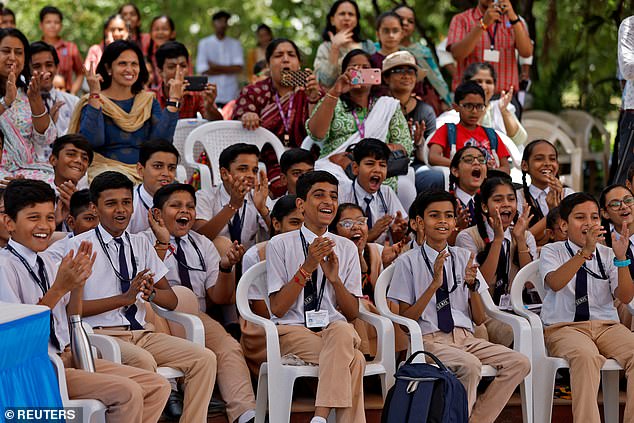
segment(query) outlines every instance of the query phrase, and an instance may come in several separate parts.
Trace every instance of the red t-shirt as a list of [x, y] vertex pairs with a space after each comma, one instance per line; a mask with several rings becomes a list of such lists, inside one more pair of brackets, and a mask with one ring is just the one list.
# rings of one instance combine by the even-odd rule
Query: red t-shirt
[[[491, 153], [491, 147], [489, 139], [485, 131], [482, 126], [478, 125], [474, 130], [470, 130], [459, 123], [456, 126], [456, 152], [465, 146], [473, 145], [482, 148]], [[443, 155], [448, 158], [452, 157], [448, 140], [448, 135], [447, 124], [439, 127], [427, 144], [437, 144], [443, 147]], [[502, 159], [511, 156], [499, 136], [496, 135], [498, 140], [497, 150], [496, 148], [498, 158]]]

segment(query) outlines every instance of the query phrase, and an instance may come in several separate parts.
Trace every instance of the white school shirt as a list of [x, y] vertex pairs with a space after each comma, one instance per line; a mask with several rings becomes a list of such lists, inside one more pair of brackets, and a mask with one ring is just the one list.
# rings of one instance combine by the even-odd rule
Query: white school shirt
[[[44, 295], [37, 283], [32, 278], [27, 269], [18, 257], [5, 248], [0, 251], [0, 301], [11, 303], [37, 304]], [[51, 311], [53, 317], [55, 334], [63, 350], [70, 342], [70, 337], [66, 307], [70, 300], [70, 293], [66, 293], [57, 303]], [[34, 251], [10, 239], [9, 244], [26, 260], [38, 277], [37, 255]], [[54, 284], [58, 266], [45, 255], [41, 255], [47, 272], [50, 286]], [[61, 353], [62, 349], [57, 351], [49, 341], [49, 350]]]
[[[248, 269], [261, 262], [259, 250], [262, 248], [266, 249], [268, 241], [264, 241], [251, 247], [247, 250], [243, 256], [242, 261], [242, 270], [244, 274]], [[263, 300], [265, 299], [263, 294], [259, 292], [258, 288], [254, 287], [256, 286], [252, 284], [248, 292], [248, 300]]]
[[[231, 196], [225, 189], [223, 184], [222, 184], [210, 190], [202, 189], [196, 192], [196, 219], [200, 219], [209, 220], [220, 212], [225, 205], [229, 204]], [[246, 202], [237, 212], [242, 220], [241, 244], [247, 249], [255, 244], [256, 236], [260, 228], [268, 233], [268, 226], [257, 210], [253, 202], [252, 195], [250, 192], [245, 198]], [[228, 224], [220, 231], [219, 235], [230, 238], [229, 226]], [[234, 215], [229, 222], [233, 221]]]
[[[550, 187], [546, 187], [543, 191], [532, 184], [529, 187], [529, 192], [535, 200], [539, 206], [541, 210], [544, 217], [548, 215], [549, 209], [546, 199], [547, 195], [550, 191]], [[517, 206], [518, 214], [521, 214], [523, 212], [523, 208], [524, 202], [529, 203], [525, 199], [523, 189], [518, 189], [516, 192], [517, 202]], [[575, 193], [575, 191], [568, 187], [564, 187], [564, 198], [571, 194]]]
[[455, 190], [455, 195], [461, 204], [461, 206], [462, 206], [468, 209], [468, 204], [470, 200], [472, 200], [475, 208], [475, 196], [473, 196], [467, 193], [457, 186]]
[[[303, 225], [300, 229], [275, 236], [268, 242], [266, 250], [267, 289], [269, 295], [279, 291], [286, 283], [295, 283], [291, 280], [297, 272], [299, 267], [305, 260], [304, 249], [300, 235], [300, 230], [309, 245], [318, 236]], [[358, 298], [362, 297], [361, 280], [361, 269], [356, 245], [349, 239], [327, 232], [321, 237], [327, 237], [335, 242], [334, 250], [339, 262], [339, 277], [348, 291]], [[303, 301], [304, 303], [304, 295], [303, 290], [284, 316], [271, 315], [271, 319], [275, 324], [294, 325], [303, 326], [305, 321]], [[330, 322], [347, 319], [337, 309], [335, 291], [330, 282], [326, 280], [320, 310], [328, 310]], [[316, 284], [317, 291], [320, 292], [323, 272], [319, 266]]]
[[70, 244], [71, 240], [74, 236], [74, 232], [69, 232], [65, 237], [58, 240], [52, 244], [41, 254], [50, 258], [54, 263], [59, 264], [63, 258], [70, 250]]
[[[90, 300], [101, 299], [122, 294], [121, 283], [114, 270], [119, 271], [119, 245], [100, 223], [97, 228], [73, 237], [69, 244], [70, 248], [77, 249], [83, 240], [91, 242], [96, 258], [91, 275], [84, 286], [83, 295], [83, 300]], [[157, 282], [167, 274], [168, 269], [158, 256], [148, 239], [138, 234], [130, 234], [126, 231], [121, 237], [124, 243], [125, 252], [129, 276], [133, 277], [131, 246], [133, 250], [137, 273], [148, 268], [154, 275], [154, 281]], [[108, 311], [97, 315], [84, 317], [84, 321], [95, 327], [128, 326], [129, 322], [125, 316], [125, 311], [123, 307]], [[145, 302], [139, 293], [136, 303], [137, 311], [135, 318], [141, 325], [145, 325]], [[111, 261], [102, 247], [96, 234], [97, 229], [99, 230]]]
[[[205, 264], [206, 271], [198, 270], [188, 270], [192, 288], [198, 300], [200, 312], [206, 312], [206, 304], [207, 290], [215, 285], [218, 278], [219, 272], [220, 256], [214, 244], [208, 238], [190, 230], [187, 236], [181, 238], [180, 245], [184, 252], [188, 266], [194, 269], [203, 269], [199, 255], [191, 242], [192, 239], [200, 253]], [[175, 256], [178, 246], [173, 235], [170, 238], [170, 245], [163, 262], [167, 266], [168, 270], [166, 277], [171, 286], [182, 285], [178, 269], [178, 263]], [[151, 229], [138, 234], [146, 237], [153, 246], [157, 238]]]
[[[608, 280], [603, 280], [595, 278], [587, 273], [588, 302], [589, 306], [590, 320], [603, 320], [620, 321], [614, 303], [614, 293], [618, 285], [618, 268], [613, 264], [614, 254], [612, 249], [598, 243], [596, 247]], [[541, 317], [545, 325], [550, 325], [563, 322], [573, 322], [575, 314], [575, 298], [576, 276], [573, 277], [566, 286], [555, 292], [544, 282], [546, 292], [542, 307]], [[540, 273], [545, 279], [548, 274], [556, 270], [572, 258], [566, 246], [566, 240], [544, 245], [541, 250], [540, 265]], [[592, 272], [601, 275], [597, 262], [596, 252], [591, 259], [584, 263]], [[568, 241], [574, 255], [581, 247], [569, 241]]]
[[[398, 257], [395, 262], [395, 268], [391, 283], [387, 293], [389, 299], [396, 302], [403, 302], [412, 306], [421, 297], [431, 284], [433, 275], [426, 263], [420, 248], [424, 248], [432, 268], [439, 253], [425, 242], [422, 247], [410, 250]], [[449, 296], [452, 316], [455, 327], [461, 327], [473, 332], [473, 325], [469, 305], [470, 291], [464, 282], [465, 271], [470, 255], [468, 250], [458, 247], [449, 247], [450, 256], [445, 260], [444, 271], [447, 276], [447, 283], [450, 291]], [[418, 321], [424, 335], [439, 331], [436, 307], [436, 296], [433, 295]], [[488, 286], [478, 269], [476, 278], [480, 281], [479, 293], [487, 290]], [[454, 281], [452, 267], [455, 269], [456, 285], [454, 290]]]
[[151, 228], [148, 220], [148, 210], [153, 207], [153, 196], [148, 193], [143, 184], [139, 184], [133, 190], [133, 212], [127, 230], [129, 233], [134, 234], [142, 232]]
[[[200, 40], [197, 51], [196, 68], [196, 73], [202, 74], [209, 69], [209, 61], [218, 65], [231, 66], [244, 66], [243, 50], [239, 41], [233, 38], [226, 36], [222, 39], [218, 39], [215, 34]], [[225, 104], [238, 97], [239, 90], [238, 83], [239, 73], [233, 74], [224, 74], [208, 76], [208, 82], [216, 84], [217, 88], [217, 92], [216, 103]]]
[[[478, 249], [477, 245], [471, 236], [467, 231], [460, 231], [456, 238], [455, 245], [468, 250], [476, 255], [480, 252]], [[533, 259], [538, 259], [536, 240], [530, 231], [526, 231], [525, 234], [527, 246]], [[503, 244], [505, 251], [510, 247], [512, 239], [511, 230], [510, 226], [504, 231], [504, 240]], [[485, 222], [485, 227], [487, 236], [490, 240], [494, 240], [494, 231], [489, 223]]]
[[[340, 185], [339, 194], [339, 204], [348, 203], [354, 203], [361, 207], [364, 213], [367, 207], [366, 198], [372, 197], [370, 204], [373, 225], [382, 217], [387, 214], [394, 216], [400, 211], [403, 219], [408, 219], [408, 215], [396, 194], [391, 187], [382, 184], [378, 192], [371, 194], [361, 187], [356, 179], [349, 183]], [[382, 243], [387, 239], [387, 230], [373, 242]]]

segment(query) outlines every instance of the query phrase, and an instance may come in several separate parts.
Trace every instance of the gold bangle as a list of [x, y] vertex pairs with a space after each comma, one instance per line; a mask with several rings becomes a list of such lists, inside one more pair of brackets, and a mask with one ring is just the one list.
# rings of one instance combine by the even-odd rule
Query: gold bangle
[[530, 249], [525, 249], [527, 250], [518, 250], [518, 254], [526, 253], [530, 253]]
[[339, 97], [333, 95], [328, 92], [326, 92], [325, 96], [335, 100], [338, 101], [339, 99]]
[[233, 206], [229, 203], [228, 202], [225, 206], [225, 207], [229, 207], [232, 211], [237, 212], [239, 211], [239, 209]]

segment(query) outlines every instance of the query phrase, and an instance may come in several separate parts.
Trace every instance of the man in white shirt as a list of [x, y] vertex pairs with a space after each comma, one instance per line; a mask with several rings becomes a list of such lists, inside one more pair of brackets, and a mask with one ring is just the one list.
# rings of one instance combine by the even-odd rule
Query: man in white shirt
[[[96, 332], [115, 337], [120, 345], [123, 363], [155, 372], [157, 366], [166, 366], [181, 369], [185, 374], [185, 391], [183, 412], [180, 422], [206, 421], [209, 401], [214, 387], [216, 370], [216, 358], [213, 352], [183, 339], [145, 329], [145, 302], [153, 302], [162, 307], [173, 310], [178, 300], [165, 277], [168, 270], [146, 237], [126, 232], [132, 212], [132, 199], [133, 183], [124, 175], [117, 172], [107, 171], [94, 178], [90, 187], [91, 197], [101, 223], [94, 229], [72, 238], [70, 247], [75, 249], [83, 240], [93, 243], [96, 254], [92, 275], [87, 280], [83, 294], [83, 310], [84, 320], [95, 328]], [[157, 242], [154, 248], [160, 248], [161, 244]]]
[[614, 182], [619, 183], [624, 183], [629, 169], [633, 162], [634, 142], [634, 14], [624, 19], [621, 23], [618, 34], [618, 63], [622, 78], [626, 81], [623, 91], [622, 117], [619, 123], [619, 165], [615, 177]]
[[306, 362], [319, 364], [319, 376], [314, 416], [310, 423], [325, 423], [331, 408], [336, 408], [337, 422], [365, 422], [362, 378], [364, 373], [365, 359], [359, 348], [360, 339], [350, 322], [358, 316], [358, 298], [362, 296], [361, 285], [361, 271], [357, 249], [352, 241], [328, 232], [328, 227], [334, 218], [338, 205], [337, 178], [325, 171], [313, 171], [300, 176], [297, 185], [297, 205], [304, 213], [304, 223], [301, 228], [274, 237], [268, 242], [266, 250], [267, 285], [272, 315], [270, 319], [278, 325], [281, 354], [293, 353]]
[[226, 104], [236, 98], [239, 92], [238, 79], [244, 65], [243, 50], [239, 41], [226, 35], [228, 27], [228, 21], [231, 16], [228, 12], [221, 10], [213, 15], [212, 18], [215, 34], [201, 40], [198, 45], [196, 64], [196, 72], [208, 76], [208, 82], [217, 85], [216, 103], [220, 109]]
[[51, 308], [48, 350], [59, 355], [65, 365], [66, 382], [70, 399], [89, 398], [103, 402], [107, 408], [106, 417], [107, 421], [122, 421], [139, 423], [158, 420], [169, 393], [169, 383], [154, 372], [121, 365], [95, 358], [96, 373], [91, 373], [72, 367], [72, 354], [69, 349], [70, 337], [67, 315], [82, 314], [82, 292], [86, 279], [90, 276], [94, 258], [91, 243], [82, 242], [59, 263], [54, 263], [44, 251], [54, 231], [54, 192], [45, 182], [31, 180], [17, 180], [10, 183], [5, 192], [6, 210], [6, 221], [12, 237], [6, 249], [0, 250], [0, 301], [21, 304], [40, 304]]
[[174, 145], [168, 141], [160, 139], [144, 142], [140, 147], [139, 156], [139, 160], [137, 163], [137, 173], [142, 179], [143, 183], [134, 187], [133, 198], [133, 207], [134, 211], [127, 229], [129, 233], [133, 234], [145, 231], [150, 228], [148, 217], [149, 210], [153, 207], [153, 194], [161, 187], [173, 183], [176, 175], [176, 170], [180, 156], [178, 151]]

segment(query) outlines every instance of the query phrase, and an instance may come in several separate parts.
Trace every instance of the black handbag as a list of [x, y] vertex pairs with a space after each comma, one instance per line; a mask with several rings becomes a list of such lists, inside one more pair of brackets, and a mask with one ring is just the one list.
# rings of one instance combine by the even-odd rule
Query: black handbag
[[403, 175], [407, 175], [410, 162], [410, 158], [404, 151], [400, 150], [396, 150], [391, 152], [391, 154], [388, 160], [387, 173], [387, 178], [395, 176]]

